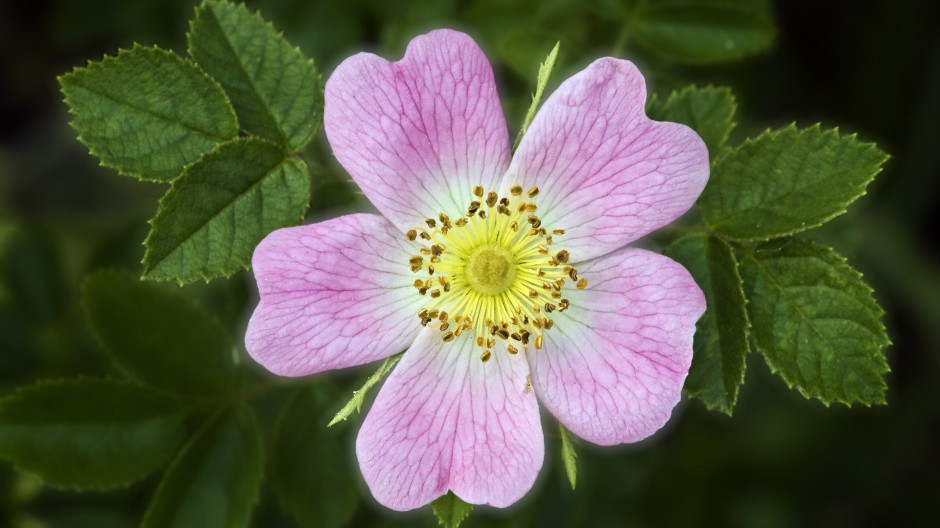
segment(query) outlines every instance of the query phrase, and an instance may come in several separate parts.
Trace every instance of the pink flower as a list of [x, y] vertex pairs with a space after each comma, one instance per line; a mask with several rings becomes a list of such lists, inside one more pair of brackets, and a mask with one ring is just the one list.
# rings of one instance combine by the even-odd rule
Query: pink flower
[[690, 362], [695, 323], [705, 309], [704, 296], [685, 268], [663, 256], [625, 245], [678, 218], [691, 207], [707, 182], [709, 170], [707, 147], [691, 129], [679, 124], [654, 122], [645, 117], [645, 81], [632, 62], [603, 57], [566, 81], [545, 101], [513, 158], [490, 64], [473, 40], [463, 33], [440, 29], [412, 40], [403, 59], [393, 64], [373, 54], [359, 53], [340, 64], [326, 85], [325, 130], [335, 155], [381, 214], [355, 214], [271, 233], [256, 249], [252, 264], [262, 298], [249, 324], [245, 345], [253, 358], [277, 375], [296, 376], [369, 363], [408, 349], [378, 394], [359, 432], [356, 449], [363, 477], [377, 500], [389, 508], [406, 511], [426, 504], [450, 490], [467, 502], [505, 508], [530, 490], [543, 463], [544, 445], [537, 400], [574, 434], [599, 445], [637, 442], [661, 428], [678, 402]]

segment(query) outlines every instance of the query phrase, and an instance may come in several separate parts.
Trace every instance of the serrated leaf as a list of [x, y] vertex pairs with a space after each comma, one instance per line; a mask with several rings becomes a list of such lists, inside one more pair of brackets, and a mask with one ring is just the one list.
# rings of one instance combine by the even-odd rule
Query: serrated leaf
[[276, 229], [297, 224], [303, 217], [310, 202], [310, 180], [304, 162], [289, 157], [276, 145], [261, 139], [243, 138], [225, 143], [185, 169], [163, 198], [145, 243], [144, 276], [151, 279], [173, 279], [183, 282], [229, 275], [240, 269], [247, 269], [254, 249], [264, 236]]
[[523, 136], [534, 118], [543, 96], [545, 88], [549, 80], [557, 59], [558, 53], [560, 46], [560, 42], [557, 42], [543, 63], [541, 63], [537, 77], [537, 82], [536, 89], [531, 103], [528, 109], [521, 128], [512, 148], [513, 153], [521, 141]]
[[649, 117], [655, 120], [682, 123], [693, 129], [703, 139], [713, 160], [724, 145], [735, 124], [733, 120], [737, 105], [731, 90], [726, 87], [707, 86], [703, 88], [689, 86], [681, 90], [673, 91], [664, 101], [654, 94], [648, 105], [647, 112]]
[[634, 30], [637, 40], [655, 53], [678, 62], [697, 64], [717, 63], [735, 60], [758, 52], [766, 48], [773, 42], [776, 32], [774, 23], [767, 8], [756, 5], [710, 0], [680, 0], [672, 1], [647, 2], [635, 15]]
[[358, 497], [347, 460], [344, 439], [334, 430], [328, 431], [321, 426], [326, 417], [325, 410], [335, 401], [336, 391], [320, 386], [310, 386], [297, 391], [285, 407], [277, 422], [271, 480], [274, 489], [282, 505], [302, 526], [339, 527], [347, 524], [355, 510]]
[[137, 379], [154, 387], [188, 396], [223, 396], [238, 388], [240, 379], [233, 358], [231, 341], [219, 323], [177, 291], [158, 284], [142, 282], [136, 277], [127, 273], [99, 272], [88, 278], [84, 284], [83, 301], [90, 326], [114, 361]]
[[707, 309], [697, 323], [693, 346], [692, 364], [684, 387], [689, 395], [700, 399], [709, 409], [718, 410], [731, 415], [740, 388], [744, 381], [745, 357], [749, 351], [748, 324], [743, 290], [737, 262], [730, 246], [717, 237], [699, 233], [688, 235], [676, 241], [664, 251], [666, 255], [685, 265], [705, 294]]
[[458, 528], [463, 521], [468, 517], [474, 506], [465, 502], [458, 497], [452, 492], [448, 491], [448, 493], [431, 502], [432, 509], [438, 520], [439, 524], [445, 528]]
[[215, 528], [236, 528], [248, 526], [254, 506], [258, 499], [263, 472], [263, 447], [259, 429], [254, 415], [247, 409], [239, 406], [224, 410], [211, 419], [187, 444], [164, 476], [144, 517], [141, 528]]
[[24, 389], [0, 401], [0, 457], [11, 460], [22, 470], [38, 475], [51, 485], [81, 488], [106, 488], [128, 484], [154, 471], [169, 458], [183, 439], [182, 410], [177, 401], [145, 388], [117, 381], [88, 379], [41, 383]]
[[881, 320], [883, 312], [872, 296], [872, 291], [859, 274], [835, 251], [812, 242], [795, 239], [784, 239], [765, 243], [752, 251], [744, 250], [741, 269], [752, 329], [757, 346], [771, 368], [807, 397], [815, 397], [827, 405], [832, 402], [873, 404], [885, 402], [885, 374], [889, 371], [884, 351], [890, 342]]
[[399, 353], [386, 359], [378, 369], [367, 379], [362, 388], [354, 392], [353, 396], [333, 418], [326, 427], [330, 427], [346, 419], [354, 412], [360, 412], [366, 395], [370, 389], [382, 379], [385, 375], [389, 373], [394, 366], [400, 359], [403, 353]]
[[837, 129], [823, 130], [818, 125], [802, 130], [792, 125], [777, 131], [768, 131], [723, 155], [714, 163], [710, 180], [698, 203], [705, 221], [716, 231], [738, 240], [763, 240], [792, 234], [818, 226], [845, 212], [847, 206], [866, 192], [866, 187], [878, 173], [888, 157], [872, 143], [861, 142], [853, 135], [840, 135]]
[[108, 57], [58, 77], [61, 87], [74, 118], [71, 123], [79, 134], [79, 138], [102, 163], [125, 174], [148, 180], [169, 181], [175, 178], [183, 167], [220, 142], [233, 138], [239, 133], [236, 115], [221, 87], [191, 62], [165, 50], [135, 45], [132, 50], [120, 50], [116, 57]]
[[188, 34], [189, 52], [199, 65], [222, 85], [232, 102], [243, 128], [250, 133], [261, 136], [295, 151], [299, 150], [313, 138], [322, 117], [323, 101], [323, 83], [312, 61], [292, 45], [265, 20], [242, 5], [223, 1], [207, 0], [197, 8]]
[[574, 442], [569, 431], [560, 423], [558, 423], [561, 442], [561, 454], [562, 462], [572, 490], [576, 489], [577, 473], [577, 453], [574, 446]]

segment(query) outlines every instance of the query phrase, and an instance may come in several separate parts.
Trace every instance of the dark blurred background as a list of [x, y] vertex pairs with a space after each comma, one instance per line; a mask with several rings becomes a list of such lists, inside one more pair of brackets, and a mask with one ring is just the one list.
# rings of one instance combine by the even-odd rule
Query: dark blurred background
[[[940, 258], [935, 227], [940, 223], [940, 9], [934, 1], [779, 0], [771, 4], [779, 32], [774, 45], [764, 53], [734, 63], [708, 66], [681, 66], [647, 53], [628, 39], [618, 55], [638, 62], [652, 91], [663, 93], [690, 83], [729, 85], [739, 99], [738, 123], [732, 143], [772, 126], [821, 122], [876, 142], [892, 156], [884, 171], [848, 213], [809, 235], [835, 247], [867, 276], [886, 312], [890, 337], [887, 407], [825, 407], [790, 390], [753, 353], [734, 417], [706, 411], [698, 401], [685, 401], [665, 430], [642, 444], [615, 449], [580, 448], [578, 491], [571, 492], [556, 456], [558, 439], [550, 435], [545, 468], [532, 494], [508, 511], [478, 509], [464, 526], [940, 526]], [[195, 0], [6, 0], [0, 10], [0, 396], [37, 379], [108, 373], [108, 363], [86, 328], [78, 300], [80, 280], [90, 271], [104, 267], [140, 270], [141, 247], [163, 186], [137, 182], [100, 167], [76, 139], [55, 76], [137, 42], [185, 51], [185, 33]], [[453, 27], [473, 34], [493, 61], [510, 126], [521, 123], [539, 64], [557, 39], [562, 51], [550, 88], [597, 57], [615, 52], [628, 9], [615, 0], [565, 2], [556, 0], [386, 1], [249, 0], [311, 58], [326, 77], [344, 57], [363, 49], [398, 58], [410, 37], [435, 27]], [[157, 475], [124, 490], [82, 494], [48, 488], [0, 462], [0, 526], [134, 527], [157, 483]], [[367, 206], [331, 158], [322, 134], [306, 154], [316, 167], [311, 219]], [[232, 280], [185, 287], [238, 335], [253, 303], [254, 288], [246, 273]], [[360, 483], [361, 502], [352, 526], [435, 524], [429, 512], [394, 517], [377, 506]], [[256, 526], [293, 526], [266, 491], [256, 517]], [[340, 386], [360, 384], [366, 369], [333, 377]], [[357, 471], [350, 443], [348, 468]], [[338, 434], [353, 435], [355, 425]]]

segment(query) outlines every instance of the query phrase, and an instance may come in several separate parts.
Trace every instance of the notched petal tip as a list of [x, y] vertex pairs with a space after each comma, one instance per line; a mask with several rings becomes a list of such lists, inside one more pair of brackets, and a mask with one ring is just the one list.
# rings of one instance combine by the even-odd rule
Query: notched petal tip
[[254, 272], [261, 299], [250, 319], [245, 339], [246, 349], [253, 359], [272, 372], [283, 376], [302, 376], [327, 370], [363, 364], [389, 356], [408, 346], [419, 332], [413, 316], [421, 301], [404, 287], [412, 278], [404, 265], [409, 255], [405, 240], [389, 222], [377, 215], [353, 214], [314, 224], [277, 230], [264, 239], [253, 255]]

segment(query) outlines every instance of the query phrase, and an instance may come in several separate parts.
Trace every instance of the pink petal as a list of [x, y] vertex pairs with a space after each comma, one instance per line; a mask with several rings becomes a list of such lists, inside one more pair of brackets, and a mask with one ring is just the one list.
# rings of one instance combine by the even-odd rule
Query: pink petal
[[487, 364], [482, 362], [470, 336], [466, 334], [449, 343], [443, 343], [439, 331], [429, 330], [422, 333], [387, 380], [364, 421], [357, 440], [357, 453], [364, 478], [378, 502], [394, 510], [410, 510], [426, 504], [450, 490], [469, 503], [506, 507], [521, 498], [532, 486], [543, 461], [544, 446], [535, 393], [525, 391], [528, 368], [523, 352], [514, 357], [496, 349]]
[[643, 77], [631, 62], [609, 58], [596, 60], [583, 71], [565, 81], [545, 102], [519, 146], [505, 180], [506, 184], [518, 183], [525, 187], [538, 186], [542, 192], [537, 201], [543, 226], [568, 231], [561, 241], [576, 260], [581, 261], [608, 253], [674, 220], [690, 209], [706, 184], [709, 172], [709, 158], [705, 145], [695, 132], [683, 125], [650, 121], [645, 115], [646, 90]]
[[277, 230], [266, 237], [255, 250], [252, 263], [261, 299], [249, 323], [246, 335], [246, 347], [251, 357], [277, 375], [298, 376], [367, 363], [397, 353], [409, 346], [421, 328], [416, 315], [423, 303], [413, 286], [409, 268], [408, 242], [387, 220], [378, 215], [353, 214], [315, 224]]
[[545, 347], [528, 355], [533, 385], [541, 403], [573, 433], [593, 443], [607, 445], [638, 441], [652, 434], [664, 425], [680, 398], [682, 386], [691, 362], [695, 323], [705, 309], [704, 295], [686, 270], [679, 264], [663, 256], [639, 249], [628, 248], [578, 266], [579, 275], [589, 280], [588, 289], [570, 293], [571, 308], [555, 317], [555, 327], [544, 333]]
[[493, 189], [508, 166], [510, 152], [507, 127], [501, 109], [491, 67], [484, 54], [468, 35], [450, 30], [438, 30], [412, 39], [402, 60], [392, 63], [372, 54], [362, 53], [352, 56], [339, 65], [326, 84], [324, 121], [326, 134], [337, 158], [375, 206], [401, 230], [407, 230], [442, 212], [454, 217], [466, 209], [472, 197], [472, 187], [478, 185]]

